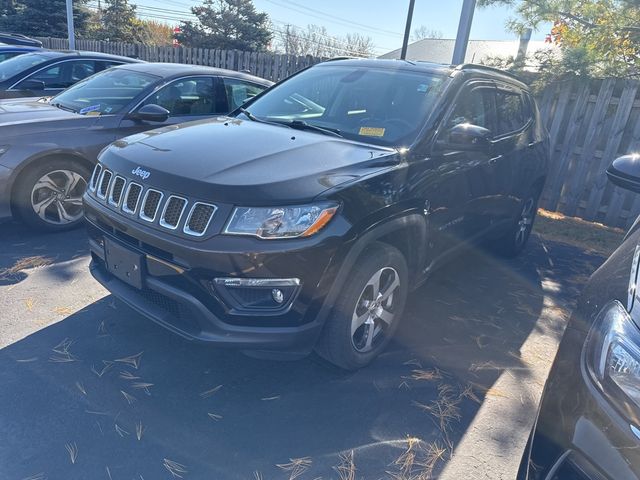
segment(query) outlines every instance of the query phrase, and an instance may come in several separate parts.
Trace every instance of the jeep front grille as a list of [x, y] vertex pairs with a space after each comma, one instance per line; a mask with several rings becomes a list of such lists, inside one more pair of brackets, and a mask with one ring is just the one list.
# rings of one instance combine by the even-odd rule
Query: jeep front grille
[[98, 191], [98, 197], [104, 199], [107, 194], [109, 185], [113, 175], [111, 171], [107, 170], [104, 170], [101, 179]]
[[138, 205], [140, 197], [142, 190], [142, 186], [133, 182], [129, 184], [122, 209], [125, 213], [134, 214]]
[[179, 232], [190, 236], [199, 237], [205, 235], [217, 210], [217, 205], [193, 200], [153, 188], [146, 188], [142, 185], [131, 181], [116, 172], [109, 171], [99, 163], [93, 171], [89, 184], [89, 191], [113, 209], [132, 215], [148, 223], [152, 223], [174, 231], [181, 227]]
[[112, 206], [118, 207], [122, 198], [123, 190], [124, 192], [124, 187], [126, 182], [124, 178], [120, 176], [116, 176], [113, 182], [110, 192], [108, 201]]
[[171, 195], [168, 199], [165, 205], [160, 221], [160, 225], [170, 229], [176, 229], [187, 203], [187, 200], [181, 197]]
[[200, 202], [196, 202], [192, 207], [185, 223], [184, 230], [183, 228], [184, 233], [197, 236], [203, 235], [207, 229], [212, 218], [217, 208], [216, 206]]
[[98, 183], [98, 181], [102, 172], [102, 166], [98, 163], [95, 167], [91, 178], [89, 187], [91, 191], [95, 191], [97, 187]]
[[148, 189], [143, 199], [141, 208], [139, 216], [144, 220], [151, 222], [155, 220], [157, 212], [161, 202], [163, 195], [160, 191], [152, 189]]

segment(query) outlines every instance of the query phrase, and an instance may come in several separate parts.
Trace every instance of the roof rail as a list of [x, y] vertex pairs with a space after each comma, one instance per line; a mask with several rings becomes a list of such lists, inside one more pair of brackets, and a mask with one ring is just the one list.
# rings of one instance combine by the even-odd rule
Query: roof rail
[[469, 63], [454, 66], [454, 72], [452, 72], [452, 75], [459, 71], [470, 70], [483, 70], [489, 72], [498, 73], [509, 77], [522, 82], [522, 80], [512, 73], [498, 68], [484, 65]]
[[348, 56], [337, 56], [335, 57], [329, 58], [323, 61], [323, 62], [327, 62], [343, 60], [360, 59], [364, 57]]

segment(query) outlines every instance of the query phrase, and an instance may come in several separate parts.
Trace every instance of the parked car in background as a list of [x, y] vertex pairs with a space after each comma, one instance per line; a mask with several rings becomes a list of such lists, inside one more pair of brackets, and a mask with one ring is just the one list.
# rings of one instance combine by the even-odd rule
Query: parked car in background
[[43, 50], [14, 57], [0, 63], [0, 99], [26, 97], [54, 96], [79, 81], [113, 66], [129, 63], [137, 63], [141, 61], [126, 57], [98, 53], [75, 51], [61, 51]]
[[[567, 326], [545, 387], [536, 422], [524, 454], [518, 476], [519, 480], [628, 480], [640, 478], [640, 290], [639, 286], [640, 240], [640, 217], [628, 232], [622, 244], [591, 277]], [[617, 158], [607, 172], [611, 181], [619, 186], [640, 193], [640, 155]]]
[[347, 370], [367, 365], [383, 350], [397, 328], [408, 293], [423, 283], [439, 264], [468, 244], [489, 240], [502, 255], [515, 256], [525, 247], [536, 213], [536, 207], [547, 173], [550, 146], [536, 104], [526, 85], [501, 71], [476, 65], [450, 66], [389, 60], [333, 60], [306, 69], [271, 88], [228, 117], [160, 129], [119, 140], [102, 152], [84, 198], [92, 255], [91, 273], [112, 293], [143, 314], [185, 338], [239, 348], [260, 356], [302, 356], [314, 349], [327, 360]]
[[41, 41], [31, 38], [21, 34], [2, 32], [0, 32], [0, 43], [11, 45], [19, 45], [33, 47], [41, 48], [43, 45]]
[[42, 51], [42, 49], [37, 47], [33, 47], [16, 45], [7, 45], [0, 43], [0, 63], [11, 58], [27, 53], [38, 51]]
[[0, 102], [0, 218], [17, 217], [33, 227], [53, 231], [74, 227], [82, 220], [81, 198], [98, 154], [105, 146], [117, 139], [164, 125], [171, 125], [228, 113], [271, 85], [269, 81], [241, 73], [214, 68], [162, 63], [146, 63], [119, 66], [88, 78], [50, 100], [34, 98]]

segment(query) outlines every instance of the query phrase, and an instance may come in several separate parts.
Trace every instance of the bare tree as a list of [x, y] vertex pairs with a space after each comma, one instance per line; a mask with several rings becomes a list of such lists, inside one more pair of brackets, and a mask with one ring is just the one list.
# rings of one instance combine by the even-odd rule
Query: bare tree
[[276, 49], [286, 54], [297, 55], [310, 55], [318, 57], [353, 56], [372, 56], [374, 47], [373, 40], [369, 37], [355, 33], [340, 37], [330, 35], [325, 26], [309, 25], [304, 29], [290, 25], [286, 25], [281, 29], [277, 30]]
[[425, 39], [439, 39], [443, 38], [443, 34], [441, 31], [428, 28], [426, 25], [421, 25], [413, 30], [413, 32], [410, 37], [413, 42]]

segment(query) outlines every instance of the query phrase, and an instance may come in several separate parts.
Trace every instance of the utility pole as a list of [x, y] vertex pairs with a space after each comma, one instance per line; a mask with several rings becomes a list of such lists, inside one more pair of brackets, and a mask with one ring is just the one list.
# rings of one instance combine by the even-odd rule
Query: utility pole
[[452, 64], [456, 65], [464, 63], [471, 30], [472, 22], [476, 5], [476, 0], [464, 0], [454, 50]]
[[413, 14], [415, 2], [415, 0], [410, 0], [409, 7], [406, 24], [405, 31], [401, 53], [400, 59], [404, 60], [406, 57], [411, 28]]
[[73, 7], [73, 0], [66, 0], [66, 8], [67, 22], [68, 32], [69, 50], [75, 50], [75, 34], [74, 30]]

